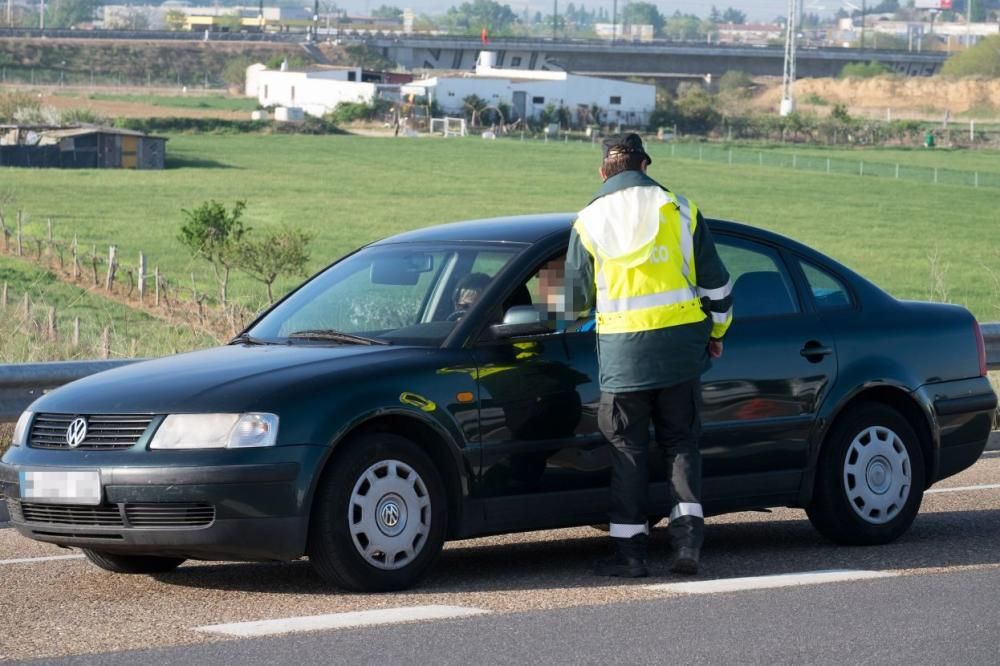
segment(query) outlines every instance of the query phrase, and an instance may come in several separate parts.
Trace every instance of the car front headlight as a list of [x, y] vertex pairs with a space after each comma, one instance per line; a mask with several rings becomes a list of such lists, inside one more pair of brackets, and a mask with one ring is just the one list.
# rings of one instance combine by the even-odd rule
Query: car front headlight
[[12, 446], [21, 446], [26, 444], [28, 432], [28, 428], [33, 416], [33, 412], [29, 411], [24, 411], [20, 416], [15, 426], [12, 438]]
[[263, 447], [275, 446], [278, 428], [278, 416], [267, 413], [246, 413], [242, 414], [169, 414], [157, 430], [150, 444], [150, 449], [174, 449], [237, 448]]

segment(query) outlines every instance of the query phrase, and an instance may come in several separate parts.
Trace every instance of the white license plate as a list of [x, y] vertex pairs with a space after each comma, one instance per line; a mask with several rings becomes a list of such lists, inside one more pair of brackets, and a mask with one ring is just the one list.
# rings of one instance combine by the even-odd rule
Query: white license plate
[[97, 505], [101, 503], [101, 483], [99, 470], [21, 470], [20, 475], [20, 493], [23, 500], [51, 503]]

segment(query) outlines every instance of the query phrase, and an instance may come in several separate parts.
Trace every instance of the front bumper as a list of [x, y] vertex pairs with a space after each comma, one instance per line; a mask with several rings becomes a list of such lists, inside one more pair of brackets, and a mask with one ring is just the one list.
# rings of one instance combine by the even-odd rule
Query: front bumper
[[[304, 555], [308, 528], [308, 498], [315, 472], [321, 466], [324, 447], [292, 446], [237, 452], [185, 452], [171, 464], [137, 464], [135, 452], [122, 453], [49, 451], [20, 447], [9, 450], [0, 464], [0, 494], [6, 496], [13, 526], [25, 537], [56, 544], [127, 554], [142, 554], [214, 560], [290, 560]], [[21, 497], [20, 471], [61, 469], [100, 469], [102, 494], [100, 506], [41, 502]], [[220, 464], [220, 459], [229, 454], [231, 464]], [[161, 460], [170, 453], [155, 455]]]
[[987, 378], [982, 377], [965, 380], [928, 384], [921, 387], [915, 392], [917, 399], [930, 407], [938, 428], [939, 444], [934, 453], [933, 474], [928, 480], [934, 483], [953, 475], [971, 466], [978, 460], [986, 446], [991, 433], [997, 398]]

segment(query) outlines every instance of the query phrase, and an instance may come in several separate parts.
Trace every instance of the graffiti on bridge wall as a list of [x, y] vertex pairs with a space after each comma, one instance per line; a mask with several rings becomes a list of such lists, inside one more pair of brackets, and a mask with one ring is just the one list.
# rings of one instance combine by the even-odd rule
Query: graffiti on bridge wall
[[[471, 70], [475, 68], [477, 58], [480, 51], [476, 49], [421, 49], [415, 53], [414, 61], [421, 63], [419, 66], [426, 69], [465, 70]], [[496, 68], [550, 71], [564, 71], [564, 67], [558, 63], [556, 59], [543, 52], [526, 50], [497, 50]]]

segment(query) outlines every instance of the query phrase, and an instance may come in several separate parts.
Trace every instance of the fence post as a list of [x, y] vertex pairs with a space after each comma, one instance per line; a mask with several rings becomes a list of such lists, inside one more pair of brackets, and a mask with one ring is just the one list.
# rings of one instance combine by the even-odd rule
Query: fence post
[[859, 175], [863, 177], [864, 175], [864, 162], [860, 160], [859, 165]]
[[763, 153], [761, 152], [758, 153], [759, 161], [759, 166], [763, 166]]
[[140, 302], [143, 302], [145, 291], [146, 267], [146, 262], [144, 253], [140, 251], [139, 255], [138, 278], [138, 293]]
[[22, 256], [22, 211], [18, 210], [16, 221], [16, 252], [17, 256]]
[[73, 347], [75, 348], [79, 346], [80, 332], [80, 318], [76, 317], [74, 320], [72, 343]]
[[0, 288], [0, 310], [6, 310], [8, 303], [8, 283], [4, 282]]
[[48, 311], [48, 325], [47, 330], [49, 340], [57, 340], [57, 332], [56, 309], [55, 307], [50, 307]]
[[977, 170], [975, 173], [974, 171], [974, 187], [978, 188], [979, 186], [979, 175]]
[[158, 266], [154, 268], [155, 299], [155, 304], [158, 308], [160, 304], [160, 274]]
[[936, 166], [934, 169], [934, 183], [937, 184], [938, 182], [938, 169]]
[[109, 248], [109, 255], [105, 286], [106, 290], [111, 291], [114, 282], [116, 267], [117, 246], [111, 245]]
[[829, 174], [831, 171], [831, 159], [827, 157], [826, 164], [826, 172]]
[[107, 360], [110, 356], [110, 332], [107, 327], [102, 330], [100, 341], [100, 357]]
[[29, 320], [31, 312], [31, 304], [29, 296], [26, 292], [23, 297], [22, 306], [22, 314], [25, 320]]
[[703, 146], [699, 145], [699, 160], [700, 162], [703, 158]]
[[670, 147], [671, 153], [671, 154], [672, 159], [675, 155], [675, 148], [676, 148], [675, 144], [671, 143]]
[[728, 164], [731, 166], [733, 163], [733, 150], [730, 148], [728, 152]]
[[793, 170], [797, 170], [797, 155], [793, 153], [792, 158], [792, 166]]
[[899, 163], [896, 163], [895, 168], [895, 179], [899, 180], [900, 167]]
[[78, 241], [76, 236], [74, 236], [72, 246], [73, 268], [73, 277], [75, 281], [81, 278], [81, 268], [79, 260], [78, 247]]

